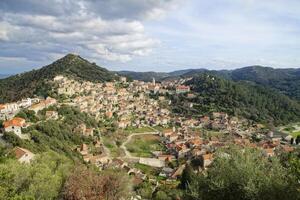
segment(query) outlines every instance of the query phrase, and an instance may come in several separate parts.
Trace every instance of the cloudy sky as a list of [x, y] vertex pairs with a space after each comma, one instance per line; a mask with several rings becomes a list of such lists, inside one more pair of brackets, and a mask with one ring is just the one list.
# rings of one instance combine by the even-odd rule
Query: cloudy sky
[[168, 71], [189, 68], [230, 69], [256, 64], [281, 68], [294, 67], [300, 67], [300, 0], [294, 0], [42, 0], [0, 0], [0, 74], [15, 73], [26, 71], [46, 65], [68, 53], [76, 53], [100, 65], [112, 70], [157, 71]]

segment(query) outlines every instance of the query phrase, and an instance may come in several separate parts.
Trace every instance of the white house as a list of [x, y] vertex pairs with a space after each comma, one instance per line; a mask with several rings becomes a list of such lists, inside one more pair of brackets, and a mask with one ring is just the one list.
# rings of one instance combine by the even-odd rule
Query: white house
[[13, 132], [22, 139], [26, 139], [29, 137], [26, 135], [22, 134], [22, 127], [25, 127], [26, 123], [25, 125], [25, 119], [17, 117], [16, 117], [12, 119], [4, 122], [3, 124], [5, 132]]
[[33, 153], [26, 149], [18, 147], [17, 146], [14, 150], [15, 155], [19, 162], [22, 163], [30, 163], [32, 159], [33, 159], [35, 155]]

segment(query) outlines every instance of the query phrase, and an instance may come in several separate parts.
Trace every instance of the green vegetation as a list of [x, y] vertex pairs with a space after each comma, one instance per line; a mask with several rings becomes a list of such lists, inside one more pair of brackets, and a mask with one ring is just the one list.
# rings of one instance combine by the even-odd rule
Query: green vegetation
[[124, 132], [127, 133], [141, 133], [150, 132], [154, 132], [152, 131], [154, 130], [149, 127], [143, 127], [139, 128], [133, 127], [128, 127], [124, 129]]
[[36, 157], [32, 164], [21, 164], [17, 161], [15, 159], [2, 157], [0, 164], [0, 199], [6, 200], [11, 199], [57, 199], [60, 193], [62, 187], [66, 178], [69, 174], [74, 164], [71, 160], [62, 155], [60, 155], [54, 152], [50, 151], [41, 154]]
[[156, 151], [160, 151], [164, 150], [164, 146], [161, 144], [160, 139], [158, 136], [154, 135], [142, 135], [138, 136], [133, 136], [130, 142], [126, 145], [128, 150], [133, 156], [142, 157], [152, 157], [152, 153], [150, 152]]
[[234, 80], [239, 81], [241, 80], [250, 81], [260, 85], [268, 87], [273, 88], [290, 97], [300, 100], [300, 69], [275, 69], [267, 67], [255, 66], [250, 67], [246, 67], [241, 69], [233, 70], [230, 77]]
[[[189, 175], [185, 175], [186, 178], [182, 179], [182, 185], [188, 186], [184, 199], [193, 200], [216, 200], [227, 199], [232, 200], [236, 199], [243, 200], [270, 200], [293, 199], [300, 199], [300, 194], [298, 190], [299, 186], [298, 180], [294, 173], [291, 173], [293, 168], [290, 167], [290, 160], [288, 159], [286, 166], [281, 164], [280, 160], [277, 158], [267, 158], [258, 150], [251, 148], [230, 147], [230, 148], [221, 150], [217, 152], [216, 157], [212, 165], [205, 174], [200, 173], [196, 175], [193, 171], [189, 170]], [[299, 162], [297, 161], [294, 166], [299, 172]]]
[[140, 170], [144, 173], [149, 176], [157, 176], [159, 174], [158, 170], [150, 166], [138, 163], [136, 163], [135, 162], [134, 167]]
[[80, 157], [78, 153], [74, 151], [75, 147], [83, 143], [90, 143], [93, 139], [85, 137], [73, 132], [74, 128], [78, 126], [79, 124], [84, 123], [89, 127], [95, 127], [97, 124], [95, 120], [91, 117], [85, 113], [80, 112], [79, 110], [73, 107], [66, 106], [62, 106], [59, 108], [52, 108], [53, 110], [57, 109], [59, 115], [63, 116], [63, 120], [51, 120], [43, 121], [27, 128], [23, 129], [23, 133], [30, 135], [30, 140], [21, 140], [19, 137], [12, 133], [5, 133], [4, 138], [6, 141], [14, 146], [18, 146], [26, 148], [35, 153], [45, 152], [51, 150], [69, 156], [67, 157], [75, 158]]
[[298, 136], [300, 136], [300, 131], [295, 131], [297, 132], [292, 132], [291, 135], [295, 138]]
[[29, 122], [36, 123], [38, 120], [39, 122], [39, 117], [37, 117], [34, 111], [26, 109], [22, 110], [14, 117], [20, 117], [25, 119], [27, 121], [25, 122]]
[[[204, 74], [194, 78], [187, 83], [193, 87], [193, 91], [197, 93], [198, 97], [192, 100], [187, 99], [184, 95], [182, 95], [171, 97], [173, 104], [173, 110], [177, 113], [183, 113], [190, 116], [205, 114], [215, 111], [222, 111], [235, 116], [242, 116], [257, 122], [265, 123], [282, 124], [300, 120], [300, 105], [299, 103], [288, 98], [288, 97], [271, 90], [258, 86], [240, 82], [239, 83], [211, 76], [211, 75]], [[185, 105], [186, 102], [193, 102], [195, 105], [192, 109]]]
[[52, 92], [52, 86], [49, 81], [53, 80], [54, 77], [58, 75], [63, 75], [77, 79], [88, 81], [97, 82], [109, 81], [115, 79], [115, 75], [107, 70], [87, 61], [79, 56], [69, 54], [64, 57], [58, 60], [51, 64], [40, 69], [9, 77], [4, 79], [0, 79], [0, 103], [14, 101], [19, 100], [25, 97], [32, 97], [35, 95], [45, 96], [54, 95]]
[[[111, 139], [111, 137], [104, 136], [102, 137], [103, 141], [103, 144], [110, 150], [111, 154], [111, 156], [116, 157], [122, 156], [124, 153], [122, 149], [120, 148], [119, 147], [113, 139]], [[118, 143], [118, 144], [122, 144], [120, 143], [122, 142]]]
[[295, 127], [291, 126], [289, 126], [283, 129], [283, 130], [287, 132], [291, 132], [295, 130]]
[[45, 199], [49, 200], [60, 199], [98, 199], [96, 198], [111, 200], [125, 198], [129, 197], [131, 193], [131, 181], [125, 172], [106, 170], [100, 172], [91, 166], [85, 166], [80, 163], [76, 163], [63, 155], [50, 151], [36, 155], [33, 161], [29, 164], [21, 164], [12, 156], [7, 156], [7, 153], [12, 149], [7, 149], [7, 147], [0, 146], [0, 200], [17, 199]]
[[209, 74], [230, 80], [237, 81], [245, 81], [253, 83], [269, 88], [274, 89], [279, 92], [288, 96], [295, 99], [300, 100], [300, 69], [276, 69], [268, 67], [256, 66], [250, 66], [242, 68], [233, 70], [222, 70], [218, 71], [214, 70], [207, 70], [203, 69], [195, 70], [187, 70], [187, 72], [181, 75], [187, 77], [196, 76], [200, 74]]

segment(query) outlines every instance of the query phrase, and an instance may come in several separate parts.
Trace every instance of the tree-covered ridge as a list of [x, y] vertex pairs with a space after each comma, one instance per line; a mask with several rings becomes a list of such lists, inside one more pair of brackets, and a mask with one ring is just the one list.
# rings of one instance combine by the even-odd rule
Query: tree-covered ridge
[[300, 100], [300, 69], [286, 68], [288, 69], [275, 69], [270, 67], [256, 66], [250, 66], [232, 70], [210, 70], [202, 68], [196, 69], [188, 69], [175, 71], [166, 73], [146, 72], [142, 72], [122, 71], [117, 73], [127, 76], [137, 80], [150, 81], [154, 78], [159, 81], [177, 79], [181, 77], [193, 77], [202, 74], [209, 74], [230, 80], [237, 81], [248, 81], [263, 86], [275, 89], [281, 93], [295, 99]]
[[186, 77], [191, 77], [196, 76], [200, 74], [209, 74], [230, 80], [237, 81], [235, 82], [242, 81], [247, 81], [253, 83], [273, 89], [275, 89], [279, 92], [288, 96], [295, 99], [300, 100], [300, 69], [275, 69], [270, 67], [254, 66], [248, 66], [250, 67], [245, 67], [233, 70], [191, 70], [181, 76]]
[[[235, 82], [205, 74], [201, 74], [186, 83], [192, 86], [192, 90], [197, 94], [197, 97], [191, 100], [184, 97], [180, 97], [174, 100], [176, 105], [179, 105], [179, 109], [181, 104], [187, 101], [196, 104], [190, 110], [192, 114], [198, 113], [199, 114], [206, 114], [213, 111], [222, 111], [237, 116], [242, 116], [248, 119], [251, 119], [257, 122], [271, 122], [275, 124], [287, 123], [292, 121], [296, 121], [300, 119], [300, 104], [297, 102], [292, 100], [286, 96], [278, 93], [278, 92], [259, 86], [243, 82]], [[179, 110], [176, 112], [183, 112]]]
[[243, 80], [250, 81], [268, 87], [273, 88], [290, 97], [300, 100], [300, 69], [274, 69], [269, 67], [253, 66], [251, 67], [247, 67], [239, 69], [233, 70], [230, 75], [232, 80], [238, 81]]
[[114, 74], [110, 72], [106, 69], [100, 67], [95, 64], [88, 61], [76, 55], [69, 54], [64, 57], [47, 66], [43, 67], [40, 69], [9, 77], [4, 79], [0, 79], [0, 103], [14, 101], [19, 100], [25, 97], [31, 97], [35, 95], [35, 94], [45, 96], [51, 90], [51, 86], [48, 81], [53, 79], [56, 75], [63, 75], [71, 77], [76, 79], [80, 79], [85, 81], [98, 82], [110, 81], [116, 78]]

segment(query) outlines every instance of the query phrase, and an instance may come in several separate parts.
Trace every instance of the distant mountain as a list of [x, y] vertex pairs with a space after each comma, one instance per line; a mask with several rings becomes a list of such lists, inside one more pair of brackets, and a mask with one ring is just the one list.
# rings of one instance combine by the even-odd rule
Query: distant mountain
[[246, 81], [254, 83], [263, 86], [274, 89], [278, 91], [283, 94], [295, 99], [300, 100], [300, 69], [275, 69], [270, 67], [256, 66], [251, 66], [233, 70], [201, 70], [198, 71], [194, 70], [190, 71], [180, 76], [187, 77], [196, 76], [200, 74], [206, 73], [220, 77], [230, 80], [237, 81]]
[[171, 72], [168, 73], [169, 76], [180, 76], [190, 73], [200, 73], [208, 71], [207, 69], [201, 68], [199, 69], [191, 69], [179, 70]]
[[58, 60], [47, 66], [41, 68], [37, 70], [33, 70], [28, 72], [16, 75], [0, 80], [0, 102], [7, 102], [12, 101], [19, 100], [25, 97], [30, 97], [34, 95], [41, 95], [46, 96], [51, 89], [51, 85], [49, 85], [49, 80], [52, 80], [55, 76], [59, 75], [63, 75], [77, 79], [95, 82], [100, 82], [109, 81], [115, 79], [116, 75], [106, 69], [99, 67], [95, 63], [91, 63], [77, 55], [69, 54], [64, 57]]
[[275, 69], [270, 67], [256, 66], [250, 66], [242, 68], [233, 70], [209, 70], [201, 68], [199, 69], [188, 69], [175, 71], [166, 73], [146, 72], [134, 72], [128, 71], [118, 72], [118, 73], [132, 78], [137, 80], [150, 81], [154, 78], [158, 81], [173, 79], [184, 77], [191, 77], [199, 75], [204, 73], [213, 75], [224, 78], [229, 80], [238, 81], [246, 81], [277, 90], [281, 93], [300, 101], [300, 69]]
[[12, 75], [6, 74], [0, 74], [0, 79], [3, 79], [8, 77]]
[[184, 70], [180, 70], [169, 72], [154, 72], [152, 71], [148, 72], [144, 72], [126, 71], [117, 71], [119, 72], [115, 72], [119, 74], [119, 75], [126, 76], [132, 79], [137, 80], [148, 82], [152, 81], [154, 77], [156, 81], [160, 81], [170, 79], [174, 79], [179, 78], [184, 75], [188, 75], [190, 73], [200, 73], [209, 71], [206, 69], [186, 69]]
[[[185, 84], [191, 85], [192, 91], [196, 93], [196, 98], [190, 99], [184, 96], [177, 98], [176, 95], [172, 101], [172, 105], [176, 113], [184, 113], [191, 116], [206, 114], [215, 111], [222, 111], [235, 116], [242, 116], [257, 122], [276, 124], [275, 125], [288, 123], [300, 120], [300, 104], [296, 101], [272, 89], [248, 82], [236, 82], [207, 74], [200, 74]], [[193, 108], [185, 106], [187, 102], [194, 104]]]
[[276, 89], [282, 93], [287, 95], [293, 98], [300, 100], [300, 69], [276, 69], [268, 67], [256, 66], [247, 67], [231, 71], [231, 79], [235, 81], [245, 80], [246, 81], [250, 81], [255, 83], [261, 85]]

